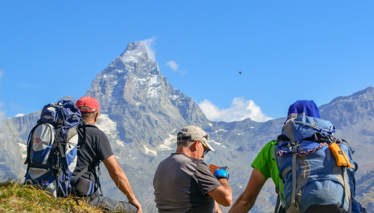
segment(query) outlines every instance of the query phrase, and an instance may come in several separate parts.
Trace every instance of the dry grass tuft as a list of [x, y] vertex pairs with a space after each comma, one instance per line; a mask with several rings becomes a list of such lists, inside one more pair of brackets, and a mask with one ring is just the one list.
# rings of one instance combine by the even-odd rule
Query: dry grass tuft
[[53, 212], [58, 213], [62, 212], [83, 213], [100, 213], [104, 212], [101, 209], [89, 206], [86, 202], [82, 201], [77, 201], [73, 198], [54, 198], [47, 194], [45, 191], [36, 189], [36, 188], [30, 185], [23, 185], [18, 182], [8, 180], [7, 182], [0, 183], [0, 212]]

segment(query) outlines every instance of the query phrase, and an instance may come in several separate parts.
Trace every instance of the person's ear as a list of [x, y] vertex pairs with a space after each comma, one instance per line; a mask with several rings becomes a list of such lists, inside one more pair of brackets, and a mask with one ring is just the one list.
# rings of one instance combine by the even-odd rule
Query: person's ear
[[95, 116], [94, 122], [96, 123], [98, 119], [99, 112], [97, 112]]
[[195, 141], [194, 146], [195, 150], [198, 150], [198, 145], [200, 142], [200, 140], [196, 140], [198, 141]]

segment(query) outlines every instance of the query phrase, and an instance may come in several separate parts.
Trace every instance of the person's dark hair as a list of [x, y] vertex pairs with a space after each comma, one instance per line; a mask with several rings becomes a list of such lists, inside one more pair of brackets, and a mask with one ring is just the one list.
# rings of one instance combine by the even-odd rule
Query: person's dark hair
[[[87, 113], [81, 113], [82, 117], [83, 120], [88, 121], [94, 120], [96, 115], [99, 112], [91, 112]], [[91, 110], [91, 108], [90, 107], [82, 106], [83, 107], [79, 107], [79, 109], [84, 110]]]

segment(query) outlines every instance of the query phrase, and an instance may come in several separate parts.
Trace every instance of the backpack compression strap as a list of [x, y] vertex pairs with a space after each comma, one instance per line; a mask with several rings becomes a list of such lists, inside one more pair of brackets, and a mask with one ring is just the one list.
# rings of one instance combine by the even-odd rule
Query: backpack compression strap
[[[77, 147], [77, 152], [79, 151], [80, 147], [86, 143], [86, 123], [82, 118], [80, 121], [83, 130], [83, 136], [80, 138], [83, 138], [83, 142], [78, 142]], [[84, 173], [88, 171], [89, 166], [85, 167], [81, 172], [79, 172], [71, 182], [71, 185], [74, 186], [75, 186], [76, 182]], [[78, 130], [78, 134], [79, 136], [79, 132]]]
[[292, 147], [292, 193], [291, 204], [287, 210], [287, 211], [290, 210], [292, 211], [290, 212], [301, 213], [299, 206], [299, 203], [296, 202], [296, 193], [297, 193], [296, 189], [297, 179], [296, 175], [297, 167], [297, 158], [296, 160], [299, 145], [299, 141], [296, 141], [295, 144], [296, 145]]

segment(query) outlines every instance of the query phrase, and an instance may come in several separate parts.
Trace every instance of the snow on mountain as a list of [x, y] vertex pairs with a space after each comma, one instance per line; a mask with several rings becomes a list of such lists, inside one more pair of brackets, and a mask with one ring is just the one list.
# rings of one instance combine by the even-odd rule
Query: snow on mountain
[[[158, 148], [159, 151], [165, 151], [172, 150], [176, 148], [175, 143], [176, 145], [176, 138], [175, 134], [170, 133], [166, 139], [165, 138], [164, 143], [160, 144]], [[173, 129], [172, 132], [176, 132], [177, 129]], [[173, 146], [174, 144], [174, 148]]]

